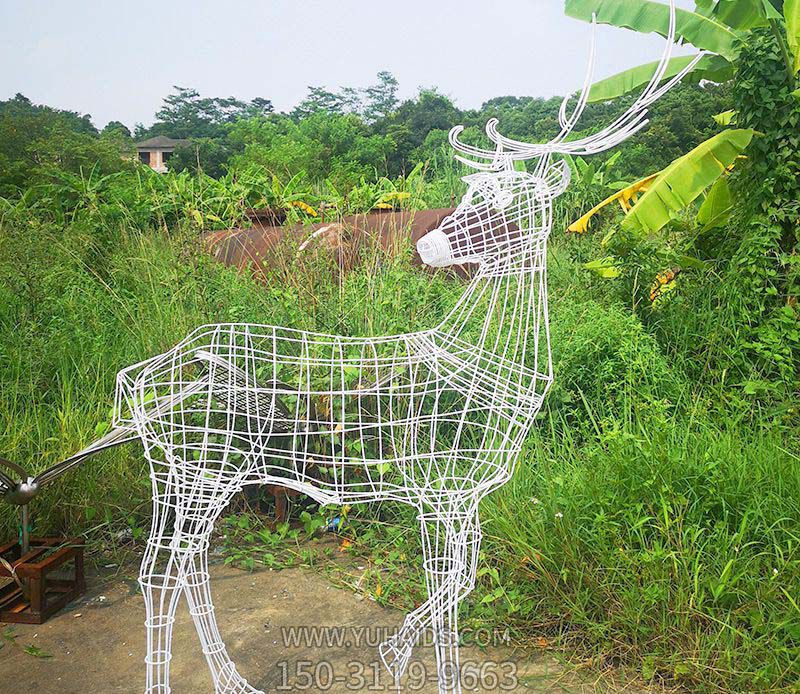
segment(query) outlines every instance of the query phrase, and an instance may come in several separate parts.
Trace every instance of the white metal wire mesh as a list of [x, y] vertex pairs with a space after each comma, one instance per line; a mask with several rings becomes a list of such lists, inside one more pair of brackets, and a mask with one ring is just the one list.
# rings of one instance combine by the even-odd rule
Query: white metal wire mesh
[[[137, 432], [151, 466], [155, 515], [140, 578], [147, 608], [147, 693], [168, 694], [172, 630], [178, 596], [186, 595], [218, 693], [255, 692], [236, 671], [217, 628], [209, 585], [207, 550], [214, 522], [236, 492], [250, 484], [279, 484], [306, 494], [323, 504], [351, 504], [390, 499], [416, 507], [420, 524], [429, 600], [407, 616], [400, 631], [380, 647], [384, 662], [399, 682], [422, 630], [433, 630], [440, 692], [460, 692], [458, 657], [458, 605], [474, 586], [481, 535], [478, 511], [480, 499], [509, 480], [521, 446], [553, 380], [548, 321], [545, 246], [552, 226], [552, 202], [569, 185], [570, 169], [564, 160], [552, 162], [553, 155], [588, 155], [613, 147], [645, 126], [648, 107], [685, 74], [662, 84], [675, 36], [675, 6], [671, 1], [672, 15], [666, 50], [651, 83], [624, 115], [595, 135], [568, 141], [585, 107], [593, 73], [594, 47], [584, 88], [571, 115], [563, 102], [560, 135], [544, 145], [521, 143], [499, 135], [495, 120], [486, 129], [497, 150], [483, 150], [459, 142], [460, 127], [451, 132], [452, 146], [479, 172], [467, 178], [468, 192], [455, 212], [417, 244], [422, 259], [434, 267], [476, 262], [480, 269], [444, 322], [423, 332], [386, 337], [355, 338], [258, 325], [217, 325], [200, 328], [169, 352], [122, 371], [118, 377], [116, 426]], [[536, 159], [532, 172], [515, 171], [514, 161]]]

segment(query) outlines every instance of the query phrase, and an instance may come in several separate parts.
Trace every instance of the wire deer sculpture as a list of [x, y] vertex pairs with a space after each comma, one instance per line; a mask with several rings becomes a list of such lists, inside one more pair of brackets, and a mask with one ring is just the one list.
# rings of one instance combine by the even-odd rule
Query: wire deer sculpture
[[[485, 126], [493, 151], [462, 143], [462, 127], [453, 128], [449, 139], [460, 160], [477, 171], [465, 179], [469, 189], [455, 212], [417, 243], [421, 259], [433, 268], [473, 262], [479, 268], [456, 306], [440, 324], [423, 332], [376, 338], [345, 337], [255, 325], [218, 325], [199, 328], [169, 352], [123, 370], [118, 376], [115, 431], [56, 469], [58, 474], [96, 451], [132, 438], [141, 439], [151, 470], [154, 518], [139, 578], [146, 605], [146, 694], [168, 694], [173, 625], [180, 596], [186, 597], [218, 694], [256, 692], [236, 670], [220, 634], [211, 597], [207, 552], [214, 523], [235, 494], [247, 485], [276, 484], [305, 493], [321, 504], [355, 504], [391, 500], [413, 506], [419, 520], [428, 598], [380, 648], [383, 661], [399, 683], [422, 632], [433, 632], [439, 692], [461, 692], [458, 652], [458, 606], [475, 585], [481, 531], [478, 510], [480, 500], [510, 479], [523, 443], [553, 381], [546, 280], [546, 253], [554, 200], [569, 187], [570, 168], [564, 156], [587, 156], [611, 149], [646, 126], [648, 108], [688, 73], [700, 56], [672, 79], [666, 78], [676, 34], [676, 10], [672, 0], [666, 48], [651, 81], [624, 114], [594, 134], [569, 140], [586, 106], [595, 65], [595, 19], [588, 72], [574, 108], [566, 98], [560, 110], [560, 133], [547, 144], [530, 144], [501, 136], [493, 119]], [[30, 479], [13, 493], [28, 497], [39, 481]], [[532, 162], [521, 171], [518, 162]]]

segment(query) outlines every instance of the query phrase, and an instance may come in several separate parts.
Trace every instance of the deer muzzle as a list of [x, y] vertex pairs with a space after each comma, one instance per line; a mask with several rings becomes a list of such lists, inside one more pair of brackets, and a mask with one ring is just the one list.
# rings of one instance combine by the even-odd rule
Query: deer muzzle
[[434, 267], [447, 267], [453, 264], [454, 260], [450, 243], [446, 235], [440, 230], [436, 229], [428, 233], [417, 242], [417, 250], [422, 261], [427, 265]]

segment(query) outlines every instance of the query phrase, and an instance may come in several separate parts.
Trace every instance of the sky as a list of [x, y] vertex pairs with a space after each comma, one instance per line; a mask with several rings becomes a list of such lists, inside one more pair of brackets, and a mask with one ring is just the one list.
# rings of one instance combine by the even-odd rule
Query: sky
[[[271, 99], [278, 111], [289, 110], [304, 98], [308, 85], [336, 88], [340, 86], [364, 87], [374, 82], [377, 71], [388, 70], [400, 80], [400, 97], [412, 97], [420, 87], [437, 87], [463, 108], [476, 108], [492, 97], [506, 95], [550, 97], [577, 90], [583, 81], [589, 47], [590, 25], [564, 16], [562, 0], [407, 0], [388, 3], [373, 0], [199, 0], [0, 0], [0, 101], [21, 92], [34, 102], [90, 114], [98, 128], [115, 119], [131, 127], [137, 122], [151, 124], [163, 98], [176, 85], [194, 87], [204, 96]], [[658, 58], [663, 47], [661, 38], [600, 26], [597, 78]], [[691, 8], [691, 0], [678, 0], [679, 5]]]

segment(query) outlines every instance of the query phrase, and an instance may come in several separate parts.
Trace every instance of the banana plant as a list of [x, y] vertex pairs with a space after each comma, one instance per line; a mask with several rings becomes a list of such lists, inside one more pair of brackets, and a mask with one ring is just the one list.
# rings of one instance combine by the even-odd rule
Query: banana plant
[[566, 157], [572, 171], [572, 184], [584, 191], [598, 191], [606, 192], [613, 189], [618, 189], [627, 186], [627, 182], [615, 181], [612, 176], [614, 168], [622, 154], [621, 150], [617, 151], [604, 162], [594, 161], [590, 162], [580, 157]]
[[[787, 70], [794, 76], [800, 72], [800, 0], [712, 0], [696, 0], [695, 11], [677, 9], [677, 36], [706, 53], [692, 72], [694, 78], [722, 82], [733, 77], [741, 40], [746, 42], [748, 32], [758, 28], [770, 27], [783, 49]], [[667, 36], [670, 13], [666, 4], [649, 0], [566, 0], [565, 11], [568, 16], [590, 22], [595, 15], [598, 22], [643, 33], [656, 33]], [[589, 98], [590, 102], [611, 100], [643, 86], [650, 81], [656, 67], [654, 63], [636, 67], [602, 80], [593, 85]], [[680, 56], [672, 59], [665, 78], [673, 77], [689, 64], [691, 57]]]
[[344, 200], [344, 212], [351, 214], [366, 213], [372, 211], [387, 211], [405, 209], [420, 209], [424, 206], [423, 201], [423, 193], [425, 185], [425, 163], [420, 163], [406, 176], [400, 176], [395, 179], [380, 177], [374, 182], [362, 177], [359, 184], [350, 190]]
[[733, 207], [733, 199], [727, 178], [722, 177], [712, 186], [698, 212], [697, 221], [703, 231], [713, 229], [724, 225], [730, 217]]
[[617, 201], [624, 213], [630, 212], [633, 206], [639, 199], [641, 195], [647, 192], [659, 176], [658, 173], [646, 177], [632, 184], [627, 185], [602, 201], [579, 219], [568, 227], [567, 231], [572, 233], [583, 234], [589, 230], [592, 219], [604, 209]]
[[[730, 204], [730, 193], [725, 197], [727, 183], [722, 176], [731, 170], [754, 136], [754, 131], [747, 129], [725, 130], [704, 142], [687, 154], [676, 160], [662, 171], [642, 179], [616, 193], [600, 203], [567, 228], [569, 232], [581, 234], [587, 232], [592, 219], [606, 207], [617, 201], [626, 215], [622, 223], [622, 229], [641, 235], [658, 232], [676, 215], [698, 199], [709, 190], [698, 217], [698, 223], [707, 228], [720, 225], [727, 210], [721, 207], [726, 199]], [[716, 187], [723, 182], [725, 187]]]
[[754, 135], [754, 131], [747, 129], [734, 129], [721, 132], [704, 142], [687, 154], [673, 162], [659, 174], [635, 205], [629, 210], [621, 226], [628, 231], [642, 234], [658, 232], [672, 219], [675, 214], [686, 208], [717, 183], [748, 147]]
[[[791, 70], [796, 77], [800, 72], [800, 0], [785, 0], [783, 10], [785, 21], [788, 49], [791, 53], [792, 58], [791, 65]], [[800, 96], [800, 89], [794, 94]]]
[[[771, 28], [783, 50], [787, 69], [794, 79], [800, 70], [800, 0], [696, 0], [695, 10], [677, 10], [677, 34], [683, 40], [702, 50], [705, 54], [693, 71], [694, 78], [722, 82], [733, 76], [742, 42], [747, 41], [748, 33], [756, 29]], [[713, 187], [749, 144], [754, 134], [752, 130], [725, 130], [675, 161], [648, 183], [648, 188], [627, 213], [623, 226], [626, 230], [647, 233], [657, 233], [671, 218]], [[668, 5], [651, 0], [566, 0], [565, 9], [567, 15], [587, 21], [595, 17], [597, 22], [641, 32], [668, 35], [670, 14]], [[607, 78], [593, 85], [589, 101], [610, 100], [641, 87], [652, 78], [654, 65], [643, 65]], [[689, 57], [673, 58], [666, 78], [677, 73], [688, 64]], [[717, 121], [722, 127], [736, 124], [736, 112], [719, 113]], [[572, 231], [585, 231], [592, 216], [602, 209], [602, 205], [573, 225]], [[708, 202], [707, 212], [720, 200]]]

